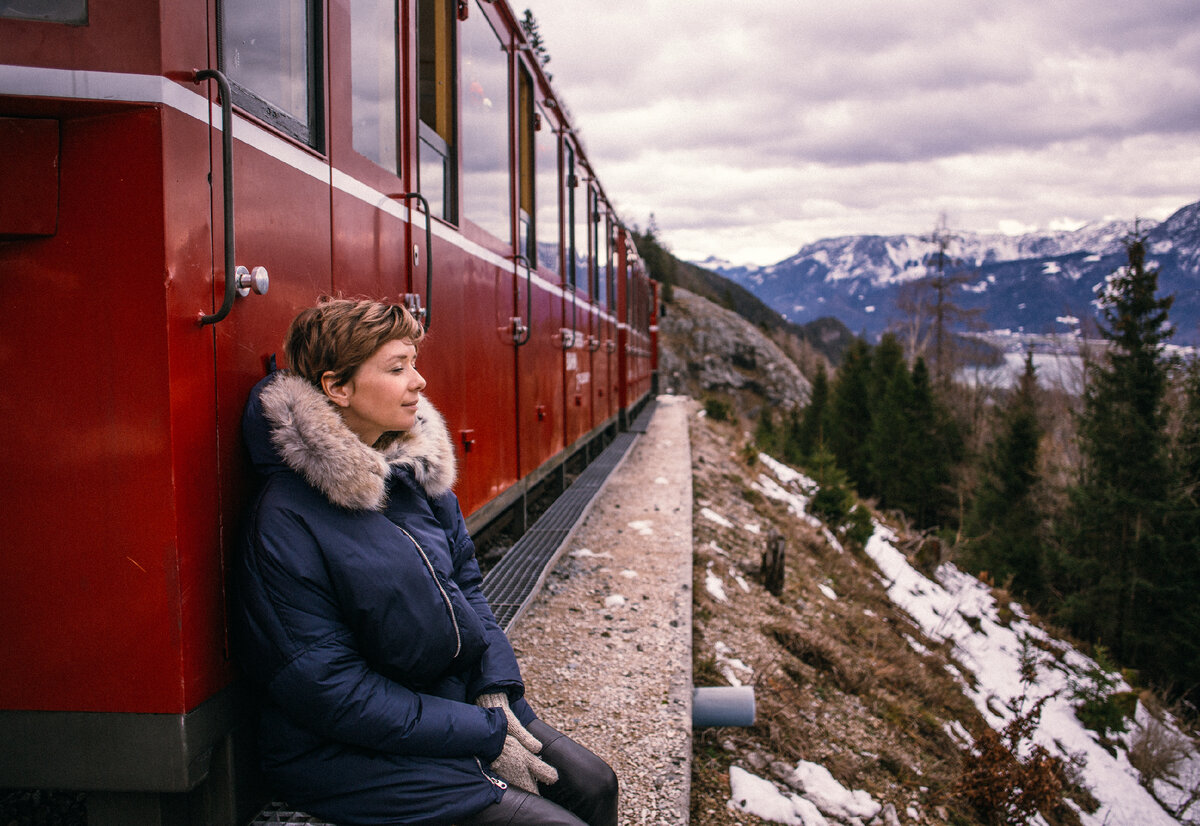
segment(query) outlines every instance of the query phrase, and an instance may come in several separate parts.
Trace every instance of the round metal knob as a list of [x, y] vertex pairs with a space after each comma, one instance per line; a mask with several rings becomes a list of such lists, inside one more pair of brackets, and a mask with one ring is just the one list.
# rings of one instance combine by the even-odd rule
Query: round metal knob
[[251, 291], [258, 295], [263, 295], [267, 293], [269, 288], [269, 274], [265, 267], [257, 266], [250, 270], [243, 266], [237, 266], [236, 271], [236, 281], [238, 296], [247, 297]]

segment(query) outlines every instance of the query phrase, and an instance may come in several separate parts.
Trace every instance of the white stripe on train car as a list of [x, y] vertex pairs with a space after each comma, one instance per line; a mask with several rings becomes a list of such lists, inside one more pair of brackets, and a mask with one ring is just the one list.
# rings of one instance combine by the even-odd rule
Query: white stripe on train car
[[[160, 76], [109, 72], [32, 67], [0, 64], [0, 95], [96, 100], [163, 105], [219, 129], [222, 123], [222, 108], [198, 92]], [[277, 136], [252, 121], [236, 117], [234, 127], [234, 138], [292, 168], [371, 206], [403, 220], [411, 220], [415, 228], [423, 230], [427, 219], [421, 212], [412, 212], [402, 203], [331, 166], [327, 161]], [[433, 222], [433, 233], [467, 253], [500, 269], [512, 269], [513, 262], [465, 238], [453, 228], [440, 222]], [[571, 292], [535, 273], [532, 279], [538, 288], [558, 298], [570, 298]], [[599, 311], [584, 301], [579, 308], [589, 312]], [[615, 320], [610, 313], [600, 313], [605, 319]]]

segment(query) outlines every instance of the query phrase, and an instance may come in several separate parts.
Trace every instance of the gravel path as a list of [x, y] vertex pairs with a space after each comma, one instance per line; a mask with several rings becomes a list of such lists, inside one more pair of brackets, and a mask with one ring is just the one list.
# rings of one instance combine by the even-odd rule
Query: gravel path
[[608, 760], [621, 779], [621, 826], [679, 826], [688, 822], [691, 750], [691, 630], [692, 490], [688, 418], [695, 404], [684, 397], [662, 396], [649, 427], [608, 482], [533, 603], [509, 633], [521, 663], [529, 698], [541, 717]]

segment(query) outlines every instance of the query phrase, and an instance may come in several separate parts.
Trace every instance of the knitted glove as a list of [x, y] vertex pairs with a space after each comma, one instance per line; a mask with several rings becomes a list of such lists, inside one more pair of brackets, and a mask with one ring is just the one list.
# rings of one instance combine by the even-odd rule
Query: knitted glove
[[541, 752], [543, 744], [522, 725], [511, 708], [507, 695], [502, 692], [479, 695], [475, 704], [485, 708], [499, 708], [503, 710], [508, 723], [508, 734], [516, 738], [525, 749], [535, 755]]
[[493, 771], [510, 784], [533, 794], [539, 795], [538, 786], [539, 781], [545, 785], [551, 785], [558, 781], [558, 774], [555, 769], [532, 754], [514, 736], [508, 735], [506, 739], [502, 752], [491, 764]]

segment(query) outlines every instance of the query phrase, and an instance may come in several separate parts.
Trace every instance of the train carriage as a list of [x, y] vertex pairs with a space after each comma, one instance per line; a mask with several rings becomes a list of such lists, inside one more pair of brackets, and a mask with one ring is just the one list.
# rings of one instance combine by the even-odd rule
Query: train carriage
[[521, 509], [529, 491], [625, 422], [649, 396], [654, 368], [655, 290], [509, 5], [498, 0], [0, 0], [0, 368], [17, 380], [0, 402], [4, 524], [0, 577], [0, 786], [89, 790], [89, 823], [236, 823], [250, 804], [231, 792], [242, 772], [236, 741], [239, 699], [225, 623], [225, 569], [241, 509], [250, 493], [239, 435], [241, 410], [251, 387], [275, 362], [290, 317], [325, 293], [404, 299], [429, 325], [421, 368], [456, 440], [460, 470], [457, 492], [473, 531]]

